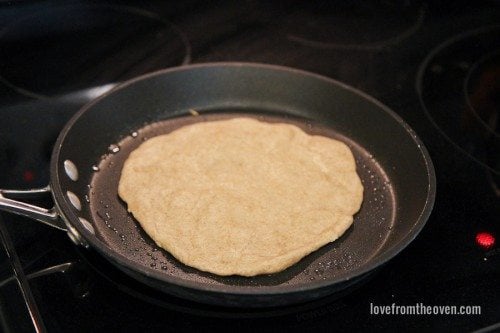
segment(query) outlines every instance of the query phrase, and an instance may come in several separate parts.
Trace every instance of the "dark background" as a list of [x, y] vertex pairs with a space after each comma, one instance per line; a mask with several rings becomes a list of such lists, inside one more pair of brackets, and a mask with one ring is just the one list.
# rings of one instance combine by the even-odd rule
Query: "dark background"
[[[95, 254], [73, 246], [65, 234], [26, 219], [2, 213], [0, 223], [5, 251], [0, 258], [0, 327], [7, 332], [32, 331], [33, 325], [27, 309], [51, 332], [87, 331], [187, 331], [192, 330], [333, 331], [413, 330], [470, 331], [496, 324], [500, 321], [500, 258], [497, 244], [487, 248], [476, 241], [478, 233], [484, 232], [498, 238], [500, 209], [498, 191], [498, 125], [492, 124], [490, 130], [476, 125], [478, 119], [467, 117], [465, 84], [468, 76], [481, 76], [483, 58], [489, 55], [498, 66], [500, 6], [497, 1], [468, 2], [368, 1], [341, 2], [265, 1], [103, 2], [12, 1], [0, 3], [0, 188], [29, 188], [48, 184], [48, 165], [53, 143], [64, 124], [82, 105], [104, 91], [103, 85], [117, 83], [146, 72], [182, 64], [218, 61], [245, 61], [278, 64], [307, 70], [337, 79], [370, 94], [402, 116], [418, 134], [429, 150], [436, 168], [438, 187], [435, 208], [425, 228], [412, 244], [364, 284], [347, 295], [289, 308], [254, 311], [216, 308], [187, 302], [161, 295], [128, 279], [112, 269]], [[417, 303], [428, 305], [482, 305], [482, 314], [477, 316], [376, 316], [368, 314], [371, 305], [411, 305]], [[19, 263], [16, 279], [10, 267]], [[463, 118], [472, 126], [462, 126]]]

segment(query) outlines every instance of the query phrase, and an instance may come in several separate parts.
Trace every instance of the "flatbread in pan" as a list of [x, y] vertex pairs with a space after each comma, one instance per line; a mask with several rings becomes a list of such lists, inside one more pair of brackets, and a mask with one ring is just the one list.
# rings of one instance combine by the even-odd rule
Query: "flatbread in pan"
[[[212, 63], [172, 68], [149, 74], [125, 83], [85, 106], [69, 121], [58, 138], [52, 155], [50, 188], [43, 190], [52, 192], [56, 205], [53, 212], [39, 209], [34, 213], [24, 205], [15, 209], [52, 225], [56, 219], [62, 220], [72, 241], [95, 250], [121, 271], [148, 286], [171, 295], [197, 302], [227, 306], [254, 307], [289, 305], [316, 299], [331, 294], [339, 294], [369, 277], [375, 270], [395, 256], [411, 242], [423, 227], [431, 212], [435, 196], [435, 174], [429, 154], [416, 134], [396, 113], [366, 94], [335, 80], [299, 70], [271, 65], [240, 63]], [[311, 135], [319, 135], [342, 141], [348, 145], [355, 157], [358, 174], [364, 186], [363, 204], [352, 225], [341, 238], [317, 250], [282, 272], [252, 277], [231, 276], [221, 277], [183, 265], [166, 251], [157, 251], [157, 246], [136, 222], [117, 193], [124, 162], [145, 140], [172, 132], [190, 124], [243, 116], [274, 123], [291, 123]], [[71, 161], [78, 170], [78, 181], [70, 178], [65, 167]], [[70, 191], [79, 198], [81, 208], [68, 198]], [[197, 109], [199, 116], [189, 116], [189, 109]], [[119, 151], [109, 150], [110, 144], [119, 145]]]
[[360, 208], [363, 197], [363, 188], [356, 172], [356, 165], [353, 155], [347, 145], [337, 140], [317, 135], [310, 135], [293, 125], [281, 123], [272, 124], [248, 118], [235, 118], [227, 120], [195, 123], [149, 140], [132, 152], [125, 163], [119, 184], [119, 195], [128, 205], [128, 209], [157, 244], [185, 264], [214, 274], [251, 276], [282, 271], [315, 250], [340, 237], [352, 224], [354, 215]]

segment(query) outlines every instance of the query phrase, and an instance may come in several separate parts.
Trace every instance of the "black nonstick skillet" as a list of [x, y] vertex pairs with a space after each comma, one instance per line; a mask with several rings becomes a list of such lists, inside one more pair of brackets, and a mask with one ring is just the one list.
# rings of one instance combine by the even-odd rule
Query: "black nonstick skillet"
[[[416, 134], [397, 114], [364, 93], [329, 78], [294, 69], [269, 65], [242, 63], [214, 63], [179, 67], [152, 73], [124, 83], [81, 109], [66, 125], [59, 136], [52, 154], [50, 184], [46, 188], [26, 191], [0, 190], [0, 209], [27, 216], [64, 230], [76, 244], [92, 248], [120, 269], [136, 279], [163, 292], [199, 302], [228, 306], [260, 307], [285, 305], [307, 301], [341, 291], [358, 282], [395, 256], [415, 238], [429, 217], [434, 201], [436, 188], [434, 170], [428, 153]], [[154, 244], [126, 209], [126, 204], [118, 198], [117, 188], [122, 166], [129, 153], [150, 136], [166, 133], [189, 123], [226, 118], [235, 116], [255, 117], [264, 121], [293, 123], [310, 133], [333, 137], [348, 143], [356, 158], [357, 170], [364, 184], [364, 202], [351, 228], [338, 240], [323, 247], [283, 272], [250, 278], [234, 276], [220, 277], [185, 266]], [[39, 195], [51, 192], [55, 205], [50, 209], [40, 208], [17, 200]]]

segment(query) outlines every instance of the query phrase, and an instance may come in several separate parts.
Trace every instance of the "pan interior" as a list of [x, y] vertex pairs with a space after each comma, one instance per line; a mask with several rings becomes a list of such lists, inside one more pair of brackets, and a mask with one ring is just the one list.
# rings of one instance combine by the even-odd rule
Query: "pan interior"
[[[261, 112], [257, 110], [233, 110], [205, 110], [198, 115], [191, 115], [188, 111], [182, 116], [170, 118], [148, 124], [131, 131], [116, 142], [110, 142], [109, 150], [103, 153], [100, 159], [95, 161], [95, 171], [91, 178], [86, 198], [89, 217], [93, 222], [97, 237], [118, 253], [134, 261], [137, 265], [185, 280], [206, 284], [246, 286], [298, 285], [309, 284], [315, 280], [338, 280], [349, 276], [349, 272], [362, 266], [379, 253], [390, 236], [396, 219], [396, 198], [393, 187], [383, 169], [374, 157], [366, 150], [347, 137], [328, 127], [306, 119], [279, 113]], [[123, 164], [130, 153], [146, 140], [152, 137], [168, 133], [183, 126], [194, 123], [232, 118], [238, 116], [249, 117], [272, 123], [278, 122], [296, 125], [309, 134], [322, 135], [343, 141], [351, 148], [356, 160], [358, 173], [364, 186], [364, 199], [361, 209], [355, 216], [353, 225], [340, 239], [328, 244], [304, 258], [296, 264], [282, 272], [249, 278], [236, 276], [222, 277], [200, 271], [182, 264], [161, 248], [144, 232], [132, 215], [127, 212], [126, 205], [118, 196], [117, 189]]]

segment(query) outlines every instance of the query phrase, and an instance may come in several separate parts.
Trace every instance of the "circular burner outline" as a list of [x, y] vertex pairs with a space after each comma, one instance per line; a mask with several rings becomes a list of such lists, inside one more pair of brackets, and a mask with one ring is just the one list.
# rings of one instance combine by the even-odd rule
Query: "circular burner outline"
[[[191, 46], [186, 34], [181, 31], [177, 26], [161, 17], [155, 13], [141, 8], [123, 5], [93, 4], [89, 4], [79, 5], [71, 4], [69, 5], [64, 5], [44, 10], [44, 11], [61, 10], [68, 9], [73, 10], [81, 8], [92, 9], [108, 9], [118, 11], [116, 12], [128, 13], [151, 19], [159, 22], [172, 29], [174, 33], [178, 35], [185, 49], [185, 54], [182, 61], [179, 66], [188, 65], [191, 61], [191, 52], [192, 54]], [[39, 93], [29, 90], [12, 83], [0, 73], [0, 82], [17, 92], [28, 97], [36, 99], [49, 100], [56, 98], [57, 94], [53, 96]], [[27, 14], [0, 30], [0, 39], [15, 26], [23, 22], [33, 18], [39, 16], [41, 12], [37, 12], [33, 14]], [[114, 82], [110, 82], [102, 86], [107, 86], [111, 84], [116, 85]], [[100, 88], [99, 87], [88, 87], [82, 89]]]
[[476, 119], [482, 126], [482, 127], [494, 136], [500, 139], [500, 134], [491, 129], [488, 125], [477, 113], [471, 102], [469, 97], [468, 90], [469, 85], [472, 75], [476, 69], [490, 59], [494, 57], [500, 57], [500, 50], [491, 52], [482, 57], [478, 60], [472, 65], [467, 73], [464, 81], [463, 88], [466, 104], [470, 109], [472, 113]]
[[427, 117], [432, 124], [440, 133], [444, 138], [461, 152], [477, 163], [486, 168], [491, 172], [500, 176], [500, 173], [477, 158], [469, 153], [464, 149], [453, 141], [441, 128], [436, 122], [426, 105], [422, 96], [424, 71], [429, 67], [431, 60], [442, 50], [457, 42], [482, 33], [485, 33], [500, 29], [500, 25], [493, 25], [491, 26], [487, 26], [465, 32], [454, 36], [443, 42], [433, 49], [431, 51], [424, 59], [418, 69], [415, 87], [419, 100], [419, 102]]
[[416, 33], [422, 27], [426, 14], [426, 6], [422, 5], [418, 11], [418, 15], [414, 23], [408, 28], [399, 34], [391, 38], [386, 39], [369, 43], [353, 44], [332, 43], [313, 40], [301, 37], [294, 34], [287, 34], [286, 38], [291, 41], [301, 45], [313, 48], [327, 50], [346, 50], [369, 51], [379, 51], [392, 45], [394, 45], [406, 39]]

